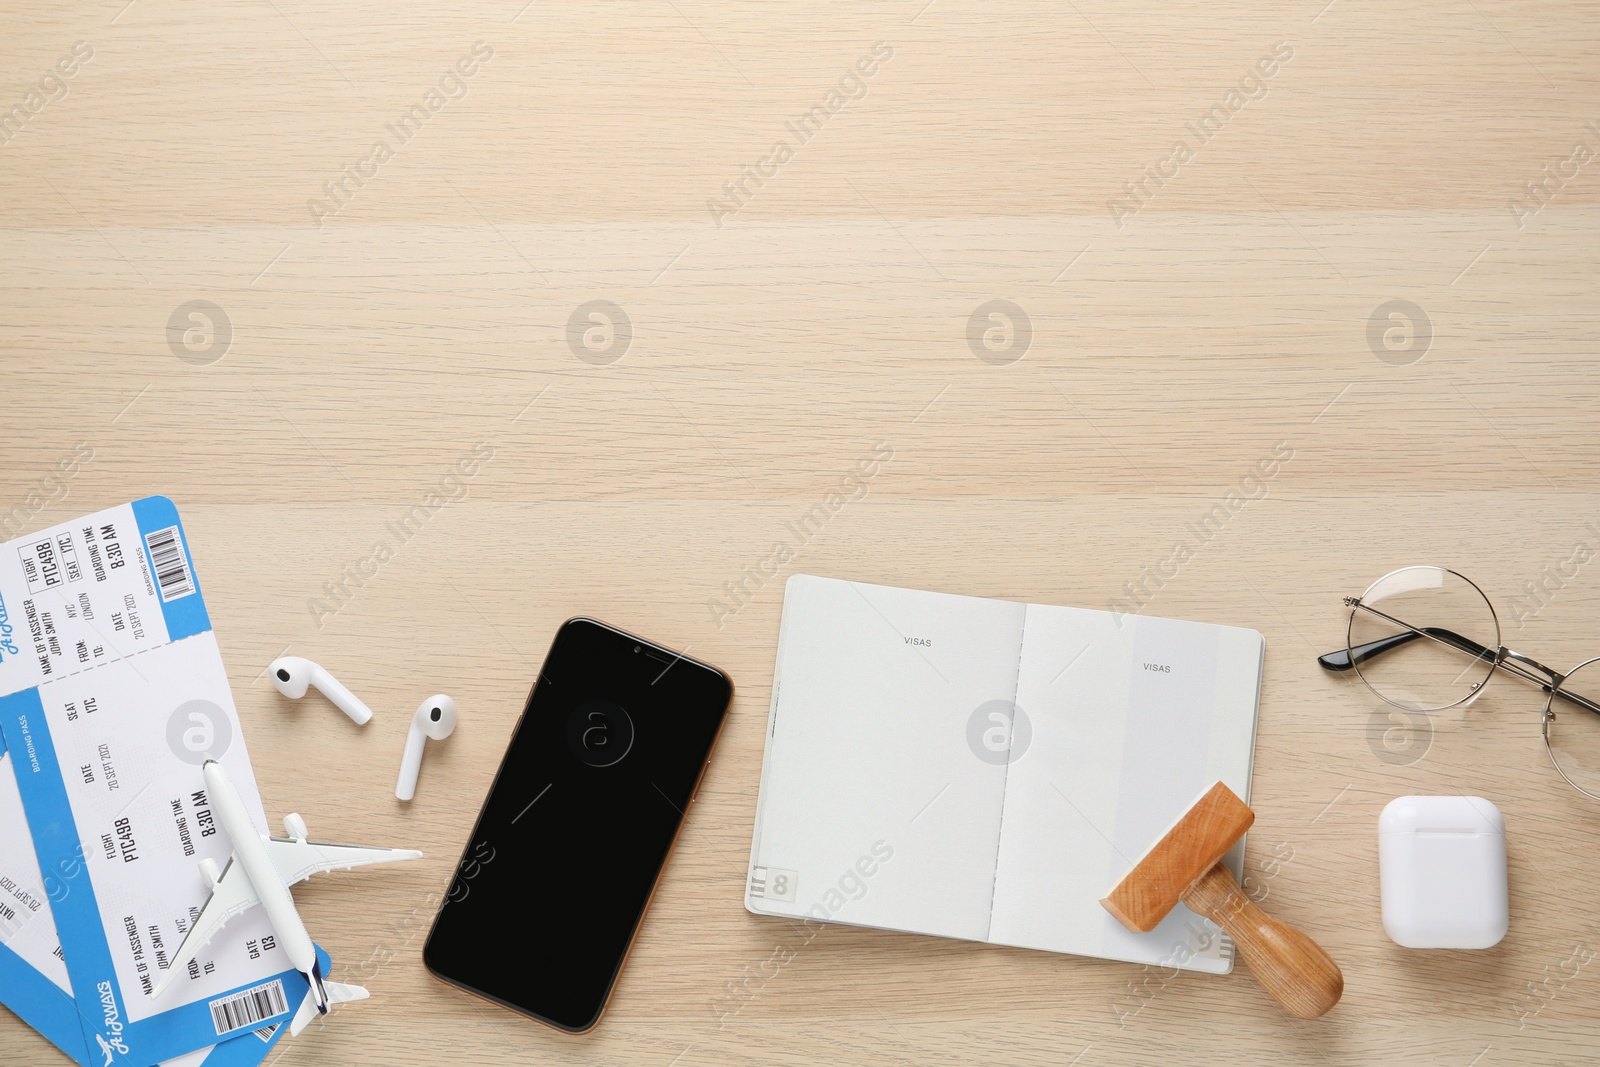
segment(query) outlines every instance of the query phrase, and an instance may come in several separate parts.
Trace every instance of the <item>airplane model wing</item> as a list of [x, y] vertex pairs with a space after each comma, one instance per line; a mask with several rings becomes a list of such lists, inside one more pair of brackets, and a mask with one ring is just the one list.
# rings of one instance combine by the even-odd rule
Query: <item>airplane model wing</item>
[[421, 858], [422, 852], [411, 850], [331, 844], [307, 841], [304, 820], [297, 815], [285, 817], [285, 828], [292, 835], [288, 838], [266, 838], [267, 850], [285, 885], [292, 885], [317, 873], [347, 869], [363, 865]]
[[228, 921], [259, 903], [257, 894], [242, 866], [231, 858], [219, 876], [215, 872], [215, 865], [210, 859], [202, 862], [201, 869], [212, 886], [212, 894], [171, 960], [162, 979], [151, 995], [158, 998], [173, 978], [184, 971], [188, 965], [221, 930]]

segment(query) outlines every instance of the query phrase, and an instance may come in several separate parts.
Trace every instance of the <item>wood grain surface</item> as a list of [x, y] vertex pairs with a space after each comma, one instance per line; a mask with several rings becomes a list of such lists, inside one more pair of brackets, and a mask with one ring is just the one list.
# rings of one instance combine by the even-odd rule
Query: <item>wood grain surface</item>
[[[1592, 1061], [1600, 1036], [1600, 808], [1561, 781], [1540, 744], [1537, 692], [1505, 677], [1472, 706], [1412, 721], [1313, 660], [1342, 641], [1344, 597], [1401, 564], [1437, 562], [1469, 574], [1495, 599], [1505, 643], [1562, 669], [1600, 652], [1600, 316], [1600, 73], [1593, 3], [1338, 0], [1274, 5], [1083, 2], [621, 3], [106, 3], [5, 6], [0, 22], [0, 519], [10, 537], [152, 492], [181, 506], [270, 817], [302, 811], [319, 837], [420, 847], [423, 862], [312, 880], [295, 894], [311, 931], [372, 995], [275, 1050], [273, 1064], [1018, 1064], [1566, 1064]], [[784, 577], [798, 571], [961, 593], [1106, 609], [1142, 583], [1145, 612], [1259, 628], [1268, 640], [1244, 888], [1328, 949], [1348, 980], [1344, 1001], [1323, 1020], [1289, 1019], [1251, 981], [836, 926], [816, 934], [741, 908]], [[606, 1017], [590, 1036], [567, 1037], [449, 990], [422, 970], [420, 945], [543, 653], [560, 621], [583, 612], [720, 665], [739, 686], [729, 725]], [[1487, 952], [1405, 951], [1379, 925], [1376, 822], [1384, 803], [1406, 793], [1476, 793], [1500, 805], [1509, 829], [1511, 932]], [[378, 718], [359, 729], [330, 707], [281, 700], [262, 673], [283, 652], [316, 658], [371, 704]], [[390, 795], [410, 711], [440, 689], [458, 699], [461, 727], [429, 752], [413, 805]], [[0, 1013], [0, 1064], [66, 1062], [14, 1017]], [[790, 524], [820, 503], [829, 517], [781, 566], [768, 565]], [[887, 447], [893, 457], [855, 483], [857, 461]]]

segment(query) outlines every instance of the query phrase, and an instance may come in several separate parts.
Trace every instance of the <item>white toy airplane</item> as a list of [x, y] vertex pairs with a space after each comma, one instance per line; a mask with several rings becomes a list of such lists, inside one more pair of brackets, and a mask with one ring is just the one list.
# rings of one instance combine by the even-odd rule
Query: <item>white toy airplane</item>
[[307, 825], [298, 813], [284, 817], [285, 839], [258, 834], [226, 770], [216, 760], [208, 760], [203, 768], [213, 808], [233, 843], [234, 853], [219, 875], [213, 859], [202, 860], [199, 866], [213, 893], [173, 958], [152, 996], [157, 999], [230, 919], [258, 904], [263, 906], [292, 964], [306, 976], [310, 987], [291, 1025], [291, 1034], [298, 1034], [315, 1012], [327, 1014], [330, 1004], [367, 998], [365, 988], [323, 980], [314, 945], [296, 909], [287, 887], [318, 873], [368, 864], [422, 858], [419, 851], [325, 844], [307, 841]]

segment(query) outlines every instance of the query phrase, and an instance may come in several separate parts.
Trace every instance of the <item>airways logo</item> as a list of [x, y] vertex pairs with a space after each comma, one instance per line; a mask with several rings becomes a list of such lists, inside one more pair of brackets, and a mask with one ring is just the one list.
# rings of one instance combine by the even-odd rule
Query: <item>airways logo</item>
[[105, 1058], [103, 1067], [111, 1067], [115, 1054], [127, 1055], [129, 1050], [121, 1036], [124, 1028], [109, 981], [104, 981], [97, 984], [104, 1017], [104, 1028], [108, 1037], [96, 1033], [95, 1037], [101, 1052]]
[[9, 622], [9, 614], [2, 595], [0, 595], [0, 663], [4, 663], [4, 654], [17, 655], [19, 651], [12, 637], [14, 631], [12, 626]]

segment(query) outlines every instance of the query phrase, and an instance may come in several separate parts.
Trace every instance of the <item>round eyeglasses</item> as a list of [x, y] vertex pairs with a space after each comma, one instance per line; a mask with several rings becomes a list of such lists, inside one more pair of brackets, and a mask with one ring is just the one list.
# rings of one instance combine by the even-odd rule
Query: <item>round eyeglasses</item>
[[1563, 674], [1501, 644], [1499, 621], [1489, 600], [1476, 584], [1455, 571], [1435, 566], [1410, 566], [1379, 577], [1361, 596], [1344, 598], [1350, 610], [1345, 647], [1317, 659], [1325, 669], [1341, 672], [1354, 669], [1363, 682], [1385, 702], [1410, 712], [1432, 712], [1467, 705], [1477, 698], [1498, 669], [1539, 686], [1546, 695], [1541, 730], [1554, 767], [1572, 787], [1600, 801], [1600, 704], [1579, 694], [1586, 692], [1600, 695], [1600, 657], [1591, 658]]

